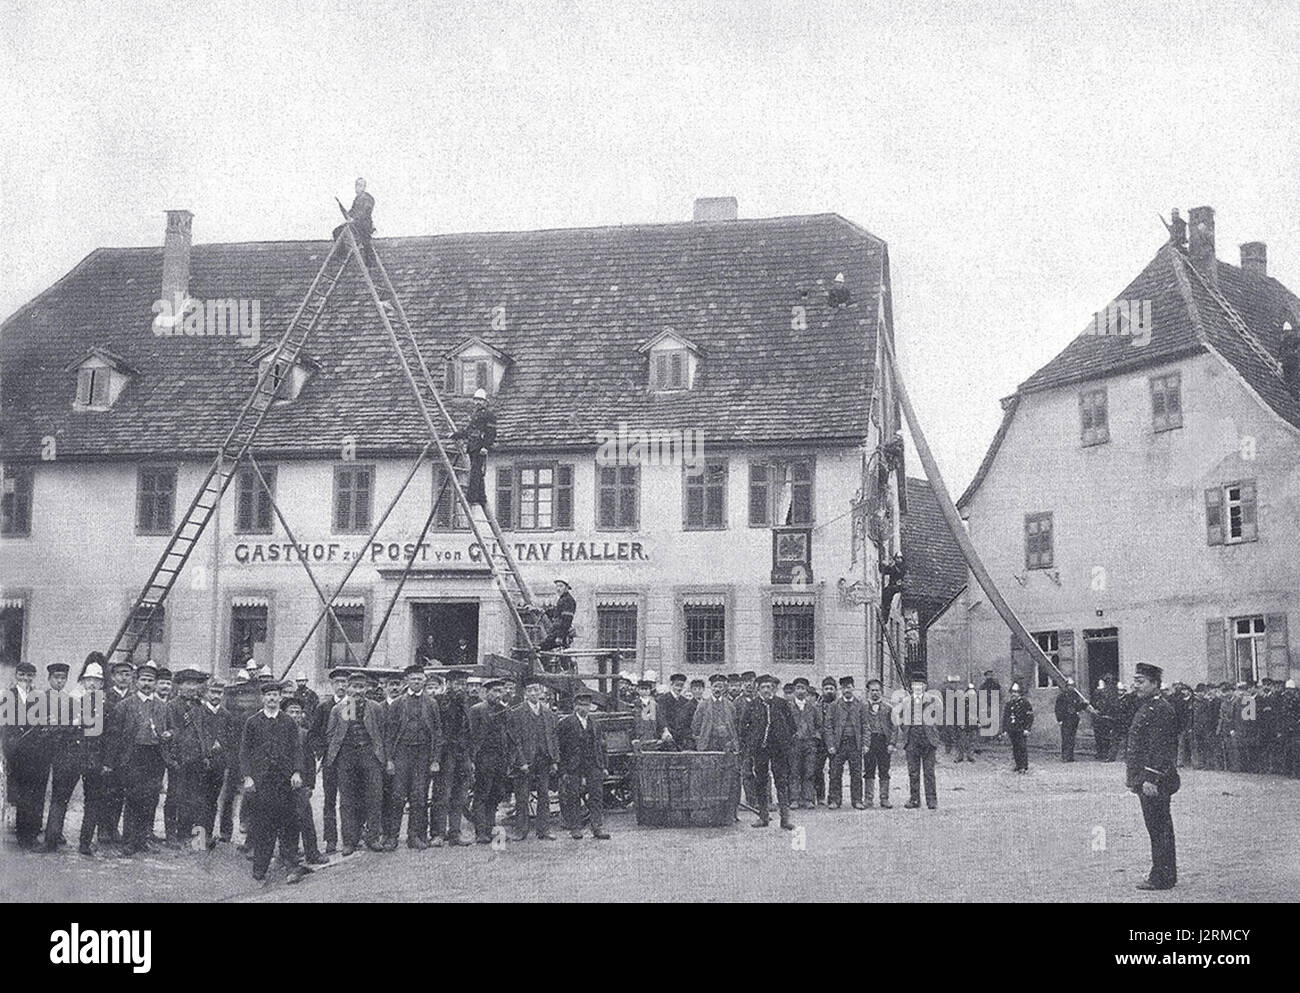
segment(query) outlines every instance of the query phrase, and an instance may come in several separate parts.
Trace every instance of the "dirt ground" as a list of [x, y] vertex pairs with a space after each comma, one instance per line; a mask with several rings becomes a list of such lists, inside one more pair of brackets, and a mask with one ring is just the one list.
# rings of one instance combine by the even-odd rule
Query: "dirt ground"
[[[1149, 847], [1136, 798], [1123, 789], [1123, 766], [1085, 760], [1069, 765], [1036, 750], [1028, 775], [1014, 775], [1006, 749], [993, 748], [968, 765], [939, 757], [939, 810], [906, 810], [906, 766], [900, 754], [894, 762], [893, 809], [796, 811], [797, 832], [750, 828], [751, 815], [743, 810], [741, 824], [725, 829], [657, 829], [637, 827], [633, 811], [608, 814], [611, 841], [574, 840], [557, 830], [558, 839], [414, 852], [403, 846], [390, 855], [361, 852], [321, 868], [297, 886], [288, 886], [276, 867], [263, 885], [252, 881], [249, 862], [228, 844], [211, 853], [171, 852], [131, 859], [80, 856], [73, 848], [51, 855], [20, 852], [9, 837], [0, 853], [0, 901], [443, 901], [900, 901], [1293, 901], [1300, 895], [1300, 863], [1290, 842], [1300, 831], [1300, 779], [1186, 770], [1173, 809], [1178, 844], [1179, 886], [1168, 893], [1142, 893], [1133, 888], [1149, 867]], [[81, 812], [75, 799], [66, 833], [74, 839]], [[1267, 839], [1275, 839], [1277, 854], [1270, 854]]]

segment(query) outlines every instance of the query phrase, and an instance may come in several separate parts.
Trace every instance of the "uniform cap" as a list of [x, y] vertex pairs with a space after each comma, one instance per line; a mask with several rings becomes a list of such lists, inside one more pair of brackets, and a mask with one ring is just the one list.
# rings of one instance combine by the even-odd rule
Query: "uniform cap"
[[477, 388], [474, 394], [473, 398], [477, 400], [480, 399], [487, 400], [487, 394], [484, 388]]
[[103, 670], [101, 665], [97, 662], [88, 662], [85, 666], [81, 674], [80, 679], [94, 678], [103, 679]]
[[48, 675], [63, 674], [67, 674], [70, 670], [70, 664], [63, 662], [57, 662], [49, 664], [46, 668]]
[[35, 675], [36, 671], [36, 666], [28, 662], [19, 662], [16, 667], [16, 673], [20, 675]]

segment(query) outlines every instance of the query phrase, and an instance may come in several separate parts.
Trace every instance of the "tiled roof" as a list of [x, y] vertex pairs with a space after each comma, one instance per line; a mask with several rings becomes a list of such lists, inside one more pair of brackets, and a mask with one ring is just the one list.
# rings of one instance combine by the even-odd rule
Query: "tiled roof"
[[906, 566], [904, 582], [904, 600], [933, 606], [945, 603], [958, 593], [967, 582], [967, 566], [959, 546], [951, 533], [929, 482], [924, 479], [906, 478], [907, 512], [902, 518], [902, 545]]
[[[771, 219], [377, 239], [377, 246], [430, 362], [473, 335], [513, 357], [496, 404], [502, 449], [594, 446], [596, 431], [625, 422], [646, 427], [704, 429], [707, 443], [855, 443], [866, 435], [880, 285], [888, 283], [886, 244], [836, 214]], [[162, 250], [98, 249], [47, 291], [0, 326], [4, 452], [10, 458], [37, 458], [41, 436], [56, 436], [59, 459], [213, 454], [254, 383], [249, 350], [232, 337], [157, 337], [151, 332], [152, 306], [160, 289]], [[266, 452], [333, 452], [351, 434], [362, 451], [417, 449], [424, 437], [405, 383], [358, 273], [349, 270], [306, 347], [320, 367], [293, 402], [274, 408], [256, 442]], [[260, 299], [263, 346], [279, 337], [324, 257], [327, 241], [195, 245], [191, 257], [190, 294], [197, 299]], [[705, 356], [694, 390], [665, 397], [647, 392], [647, 358], [637, 348], [669, 327], [702, 346]], [[75, 379], [63, 370], [92, 347], [107, 348], [139, 370], [109, 412], [73, 411]], [[837, 310], [827, 303], [826, 288], [840, 271], [845, 272], [855, 303]], [[792, 329], [794, 306], [806, 307], [806, 329]], [[493, 329], [493, 310], [504, 306], [505, 330]], [[466, 417], [469, 400], [456, 400], [452, 412]]]
[[1152, 322], [1150, 341], [1139, 346], [1131, 336], [1094, 334], [1091, 324], [1060, 353], [1021, 384], [1015, 396], [1004, 403], [1004, 419], [976, 475], [957, 503], [964, 508], [987, 474], [1016, 409], [1016, 400], [1025, 394], [1105, 377], [1162, 363], [1212, 347], [1239, 373], [1250, 388], [1282, 419], [1300, 430], [1300, 400], [1289, 392], [1280, 375], [1260, 357], [1229, 319], [1224, 303], [1242, 320], [1250, 334], [1270, 354], [1277, 358], [1284, 322], [1300, 329], [1300, 301], [1277, 279], [1257, 277], [1216, 259], [1219, 302], [1206, 286], [1209, 274], [1197, 272], [1186, 253], [1166, 243], [1144, 269], [1115, 299], [1134, 301], [1151, 300]]

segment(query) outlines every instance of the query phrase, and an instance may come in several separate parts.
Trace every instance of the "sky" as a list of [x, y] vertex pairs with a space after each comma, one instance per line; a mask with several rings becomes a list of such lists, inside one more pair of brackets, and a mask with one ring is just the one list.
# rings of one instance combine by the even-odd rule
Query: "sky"
[[1148, 261], [1165, 238], [1158, 215], [1207, 203], [1216, 209], [1219, 257], [1235, 263], [1240, 242], [1267, 241], [1270, 272], [1300, 290], [1300, 6], [1293, 3], [910, 3], [786, 2], [282, 3], [0, 2], [0, 224], [0, 314], [8, 316], [99, 246], [160, 245], [166, 208], [193, 210], [195, 243], [320, 238], [336, 221], [335, 195], [346, 199], [357, 174], [368, 178], [382, 236], [689, 220], [695, 196], [735, 195], [743, 218], [837, 211], [890, 244], [896, 332], [906, 384], [954, 498], [971, 478], [1000, 421], [999, 401], [1065, 345]]

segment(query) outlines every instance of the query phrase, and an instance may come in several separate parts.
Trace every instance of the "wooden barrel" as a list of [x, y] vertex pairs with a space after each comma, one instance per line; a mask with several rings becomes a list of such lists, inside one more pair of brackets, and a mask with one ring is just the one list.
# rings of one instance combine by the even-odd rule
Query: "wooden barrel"
[[635, 754], [634, 765], [636, 814], [638, 825], [680, 827], [730, 826], [734, 823], [739, 799], [738, 760], [734, 753], [704, 752], [642, 751]]

